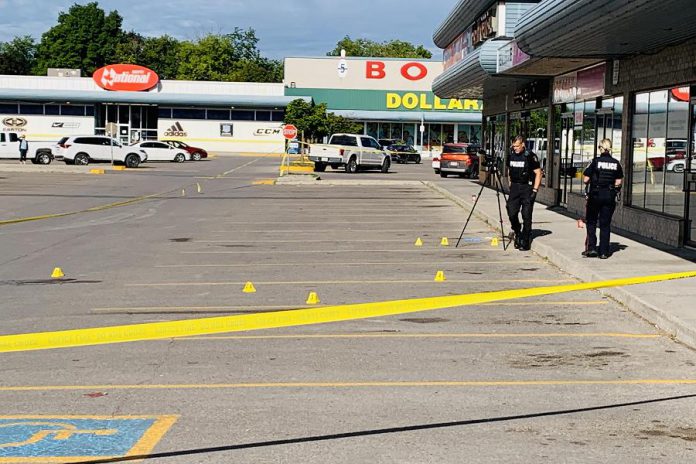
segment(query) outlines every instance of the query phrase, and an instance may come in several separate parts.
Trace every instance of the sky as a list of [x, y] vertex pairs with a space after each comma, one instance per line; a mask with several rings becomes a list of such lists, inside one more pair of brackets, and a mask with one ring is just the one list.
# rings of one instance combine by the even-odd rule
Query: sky
[[[107, 12], [117, 9], [124, 19], [123, 30], [133, 30], [145, 36], [158, 36], [166, 34], [185, 40], [192, 40], [209, 33], [225, 33], [239, 27], [244, 29], [253, 28], [260, 40], [259, 47], [264, 56], [277, 59], [289, 56], [322, 56], [334, 48], [337, 42], [348, 34], [352, 38], [364, 38], [380, 42], [397, 39], [424, 46], [432, 52], [434, 60], [441, 58], [441, 51], [433, 44], [432, 33], [454, 6], [458, 0], [432, 0], [426, 1], [388, 0], [206, 0], [100, 0], [99, 6]], [[8, 41], [19, 35], [30, 35], [40, 41], [41, 34], [56, 24], [59, 12], [66, 11], [75, 3], [84, 4], [89, 1], [39, 0], [0, 0], [0, 41]]]

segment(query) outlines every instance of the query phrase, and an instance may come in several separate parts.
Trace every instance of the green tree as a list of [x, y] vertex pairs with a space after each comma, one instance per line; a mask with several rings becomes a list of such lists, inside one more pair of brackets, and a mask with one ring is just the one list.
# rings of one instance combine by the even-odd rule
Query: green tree
[[35, 64], [36, 45], [34, 39], [29, 36], [23, 36], [21, 37], [15, 37], [12, 41], [4, 43], [0, 41], [0, 74], [13, 75], [25, 75], [30, 74]]
[[362, 133], [363, 129], [363, 125], [326, 111], [327, 107], [325, 103], [317, 104], [307, 102], [301, 99], [295, 99], [287, 106], [284, 119], [286, 123], [295, 125], [308, 141], [316, 141], [325, 136], [335, 133]]
[[341, 116], [338, 116], [333, 113], [327, 113], [326, 117], [327, 119], [327, 129], [328, 134], [342, 133], [359, 134], [363, 133], [364, 128], [363, 124], [345, 118]]
[[315, 141], [328, 134], [329, 130], [327, 125], [326, 110], [326, 104], [322, 104], [316, 105], [312, 102], [307, 102], [301, 99], [296, 99], [289, 103], [286, 108], [285, 117], [285, 122], [296, 126], [299, 132], [303, 135], [305, 140], [311, 141]]
[[241, 60], [236, 63], [229, 77], [231, 81], [242, 82], [263, 82], [278, 83], [283, 81], [283, 63], [278, 60], [272, 60], [265, 58], [259, 58], [255, 60]]
[[178, 57], [178, 53], [180, 42], [176, 39], [168, 35], [157, 37], [146, 37], [134, 32], [124, 33], [124, 39], [117, 47], [116, 62], [138, 64], [149, 68], [156, 72], [161, 79], [173, 79], [177, 76], [179, 64]]
[[114, 62], [118, 46], [124, 39], [124, 34], [121, 28], [123, 19], [117, 11], [112, 11], [108, 15], [99, 7], [97, 2], [93, 2], [83, 5], [73, 4], [67, 13], [61, 12], [58, 17], [58, 23], [42, 35], [42, 39], [37, 47], [35, 73], [44, 76], [48, 67], [79, 68], [88, 75], [92, 74], [95, 70], [107, 64]]
[[346, 56], [367, 57], [415, 58], [421, 58], [428, 59], [432, 58], [432, 53], [422, 45], [417, 46], [411, 43], [399, 40], [395, 40], [379, 42], [361, 38], [353, 40], [348, 36], [345, 37], [339, 41], [334, 49], [326, 54], [329, 56], [339, 56], [342, 49], [346, 51]]

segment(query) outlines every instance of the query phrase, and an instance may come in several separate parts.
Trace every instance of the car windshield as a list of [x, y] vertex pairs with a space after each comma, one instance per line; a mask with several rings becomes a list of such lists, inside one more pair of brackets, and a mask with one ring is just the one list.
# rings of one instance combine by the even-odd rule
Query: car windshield
[[443, 148], [443, 153], [467, 153], [471, 152], [471, 149], [467, 146], [449, 145], [445, 145]]

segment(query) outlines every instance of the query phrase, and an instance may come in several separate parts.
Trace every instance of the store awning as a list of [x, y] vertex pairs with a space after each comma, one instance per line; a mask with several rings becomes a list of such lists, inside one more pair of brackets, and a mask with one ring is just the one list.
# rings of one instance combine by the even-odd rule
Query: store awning
[[73, 103], [111, 103], [157, 105], [209, 107], [228, 107], [275, 108], [286, 107], [292, 100], [301, 99], [310, 102], [312, 97], [253, 95], [221, 95], [199, 94], [166, 94], [154, 92], [125, 92], [54, 90], [0, 89], [0, 101], [40, 102]]
[[414, 122], [415, 123], [420, 122], [422, 117], [424, 122], [437, 123], [453, 123], [480, 124], [482, 121], [482, 116], [480, 112], [472, 112], [468, 113], [460, 112], [441, 112], [427, 111], [423, 112], [403, 111], [376, 111], [354, 110], [333, 110], [329, 109], [328, 111], [348, 119], [363, 121]]
[[434, 80], [433, 85], [433, 91], [439, 98], [458, 98], [481, 99], [484, 94], [484, 84], [491, 79], [497, 70], [497, 52], [502, 42], [498, 40], [489, 40], [469, 54], [461, 61], [455, 64]]
[[477, 19], [481, 13], [495, 3], [493, 0], [459, 0], [444, 20], [434, 33], [433, 40], [438, 47], [443, 49], [450, 45], [458, 35], [465, 31], [465, 29]]
[[600, 2], [593, 0], [545, 0], [529, 11], [516, 26], [515, 38], [521, 50], [533, 57], [579, 57], [583, 58], [600, 57], [615, 57], [655, 50], [696, 36], [696, 10], [693, 0], [607, 0]]

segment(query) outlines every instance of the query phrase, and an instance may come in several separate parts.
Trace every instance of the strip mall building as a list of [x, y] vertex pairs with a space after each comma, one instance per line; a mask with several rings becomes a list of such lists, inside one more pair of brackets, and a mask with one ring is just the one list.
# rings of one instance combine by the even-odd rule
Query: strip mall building
[[273, 84], [160, 80], [152, 70], [134, 65], [111, 65], [97, 70], [93, 77], [40, 76], [0, 76], [0, 131], [25, 134], [29, 140], [56, 141], [63, 136], [83, 134], [113, 134], [126, 144], [150, 138], [178, 139], [214, 152], [250, 152], [281, 153], [285, 148], [282, 127], [285, 109], [296, 98], [327, 104], [329, 111], [363, 123], [364, 132], [378, 138], [394, 138], [406, 140], [428, 151], [438, 152], [444, 142], [481, 140], [481, 101], [465, 99], [440, 99], [431, 92], [432, 81], [443, 72], [443, 65], [440, 61], [321, 58], [286, 58], [284, 83]]
[[596, 154], [599, 140], [612, 139], [615, 156], [621, 160], [627, 175], [621, 201], [614, 216], [615, 228], [675, 247], [696, 245], [696, 55], [696, 11], [692, 0], [647, 1], [611, 0], [600, 2], [570, 0], [519, 1], [459, 0], [434, 34], [434, 41], [444, 52], [445, 71], [433, 83], [433, 92], [441, 98], [483, 99], [485, 148], [506, 158], [511, 139], [517, 135], [526, 136], [531, 147], [538, 153], [545, 167], [544, 185], [538, 197], [542, 202], [582, 216], [585, 204], [580, 173]]

